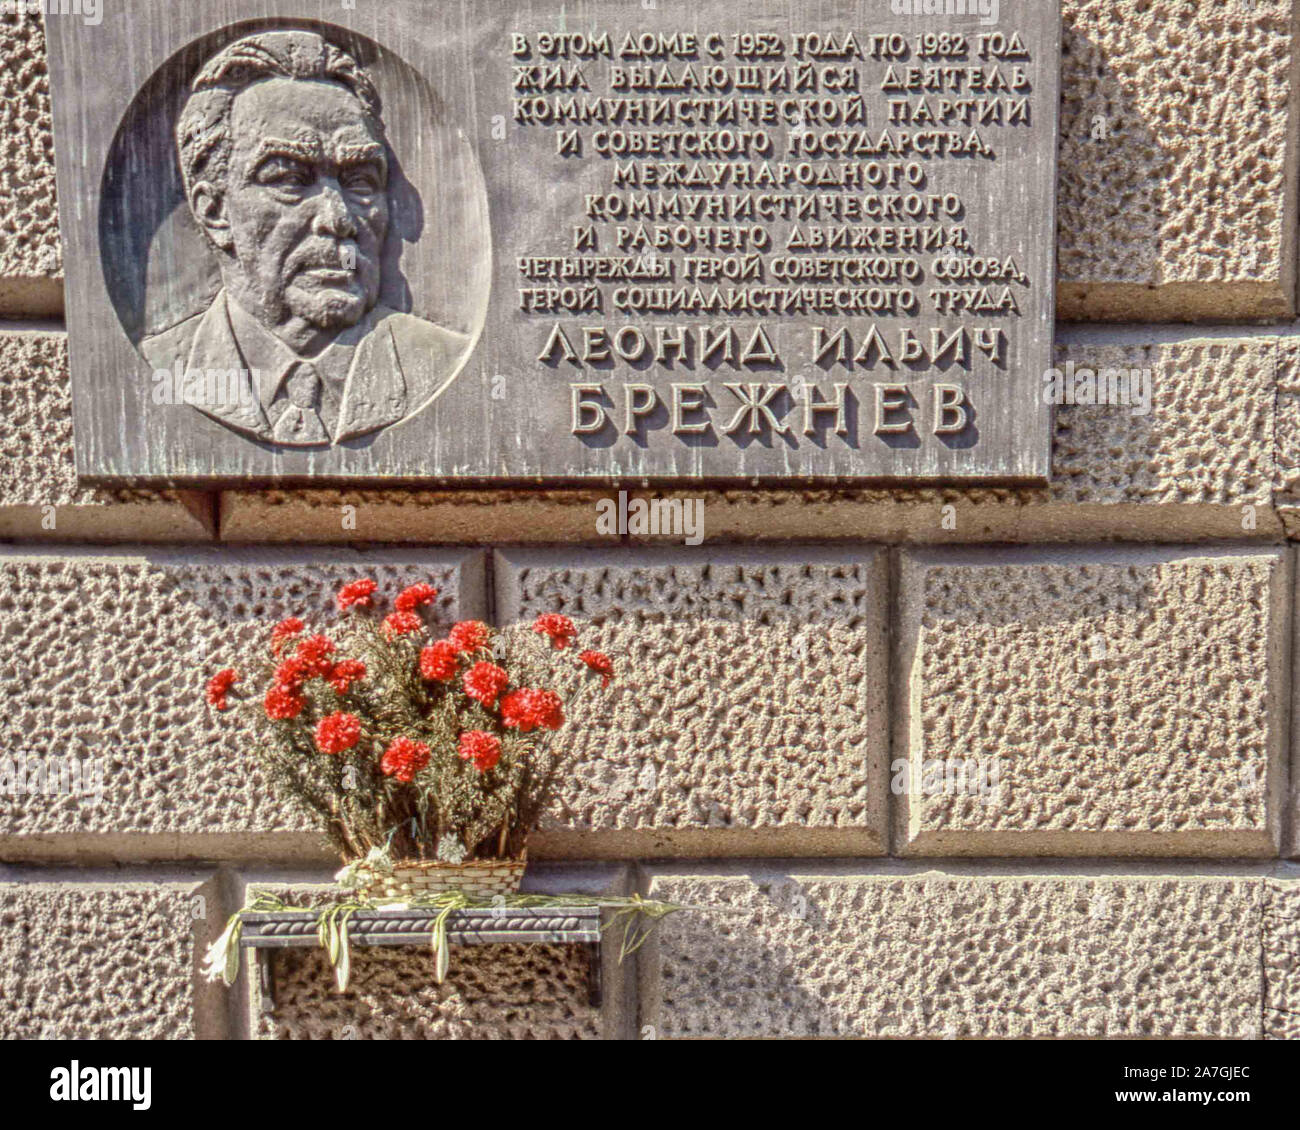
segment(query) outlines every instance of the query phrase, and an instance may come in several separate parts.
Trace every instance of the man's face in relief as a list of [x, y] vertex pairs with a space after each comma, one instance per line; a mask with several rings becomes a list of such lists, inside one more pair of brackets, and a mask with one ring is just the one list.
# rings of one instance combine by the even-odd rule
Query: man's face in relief
[[237, 300], [273, 330], [294, 322], [336, 333], [356, 324], [377, 302], [380, 284], [380, 256], [389, 223], [388, 168], [384, 144], [360, 102], [344, 86], [327, 81], [274, 78], [253, 85], [235, 97], [231, 118], [232, 144], [225, 201], [235, 263], [226, 281]]

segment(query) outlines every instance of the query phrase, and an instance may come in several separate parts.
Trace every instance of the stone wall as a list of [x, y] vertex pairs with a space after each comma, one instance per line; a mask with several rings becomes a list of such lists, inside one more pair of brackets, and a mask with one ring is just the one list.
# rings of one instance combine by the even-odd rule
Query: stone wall
[[[599, 535], [595, 491], [96, 491], [75, 480], [49, 104], [40, 24], [0, 15], [0, 688], [0, 753], [96, 756], [108, 765], [103, 799], [0, 795], [0, 1035], [31, 1037], [1171, 1037], [1288, 1038], [1297, 1034], [1300, 855], [1292, 732], [1295, 553], [1288, 536], [1300, 533], [1300, 328], [1296, 318], [1296, 5], [1290, 0], [1065, 0], [1057, 349], [1062, 361], [1152, 369], [1151, 413], [1067, 406], [1056, 414], [1052, 485], [1039, 489], [682, 492], [704, 500], [705, 543], [697, 547]], [[628, 671], [608, 718], [574, 734], [581, 756], [568, 814], [553, 816], [533, 845], [532, 890], [642, 893], [717, 909], [671, 917], [632, 963], [605, 957], [603, 1005], [590, 1004], [577, 951], [491, 947], [456, 952], [446, 985], [434, 985], [424, 952], [361, 952], [349, 992], [337, 994], [317, 953], [278, 957], [270, 996], [247, 974], [228, 992], [197, 978], [198, 958], [251, 888], [318, 892], [335, 866], [312, 833], [268, 796], [236, 736], [213, 724], [199, 698], [213, 648], [236, 649], [265, 618], [314, 610], [335, 580], [362, 570], [387, 581], [433, 578], [443, 591], [437, 617], [510, 620], [563, 610], [591, 624]], [[961, 795], [925, 789], [928, 763], [958, 760], [975, 776]]]

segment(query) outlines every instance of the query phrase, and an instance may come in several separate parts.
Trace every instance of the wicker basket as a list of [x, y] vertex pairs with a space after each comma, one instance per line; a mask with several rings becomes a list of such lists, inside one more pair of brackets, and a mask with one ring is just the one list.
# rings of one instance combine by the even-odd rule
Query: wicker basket
[[394, 898], [407, 898], [459, 890], [468, 896], [484, 898], [515, 893], [519, 889], [526, 866], [526, 859], [514, 860], [490, 859], [469, 860], [458, 864], [434, 861], [398, 861], [388, 873], [361, 866], [357, 869], [355, 886], [358, 894], [367, 899]]

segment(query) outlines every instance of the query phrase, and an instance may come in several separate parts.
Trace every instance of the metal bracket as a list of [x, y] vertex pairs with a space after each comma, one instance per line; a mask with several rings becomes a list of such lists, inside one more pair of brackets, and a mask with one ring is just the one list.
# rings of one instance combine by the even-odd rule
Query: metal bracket
[[[519, 944], [575, 944], [584, 947], [587, 964], [588, 998], [592, 1007], [600, 1007], [602, 996], [601, 907], [539, 907], [513, 908], [501, 906], [468, 908], [452, 912], [447, 923], [447, 940], [452, 945]], [[240, 946], [250, 950], [257, 964], [264, 1011], [274, 1008], [274, 980], [271, 964], [275, 950], [319, 945], [316, 912], [308, 910], [249, 911], [243, 916]], [[437, 908], [382, 908], [371, 911], [356, 911], [348, 920], [348, 938], [352, 945], [431, 945], [433, 924], [440, 912]]]

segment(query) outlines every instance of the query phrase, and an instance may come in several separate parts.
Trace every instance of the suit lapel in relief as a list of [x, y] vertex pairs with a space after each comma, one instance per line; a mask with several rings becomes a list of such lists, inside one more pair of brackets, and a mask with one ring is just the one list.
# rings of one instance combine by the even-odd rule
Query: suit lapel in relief
[[335, 442], [364, 435], [397, 422], [405, 416], [407, 403], [406, 382], [392, 330], [386, 320], [363, 339], [356, 352], [345, 387]]
[[200, 402], [197, 406], [207, 414], [242, 430], [249, 431], [263, 438], [270, 438], [271, 424], [259, 402], [259, 395], [250, 370], [239, 349], [229, 318], [224, 291], [203, 316], [190, 349], [186, 375], [187, 387], [191, 372], [197, 373], [195, 379], [205, 380], [208, 369], [226, 371], [238, 369], [239, 393], [232, 401], [209, 404]]

